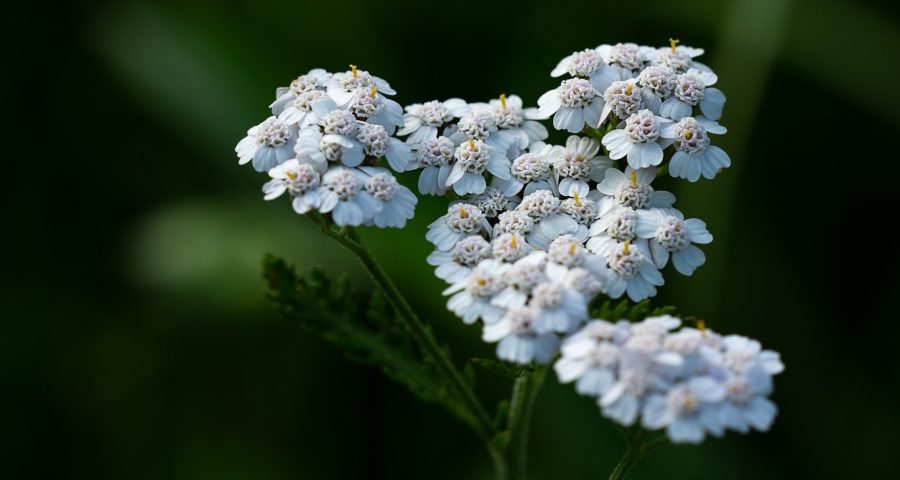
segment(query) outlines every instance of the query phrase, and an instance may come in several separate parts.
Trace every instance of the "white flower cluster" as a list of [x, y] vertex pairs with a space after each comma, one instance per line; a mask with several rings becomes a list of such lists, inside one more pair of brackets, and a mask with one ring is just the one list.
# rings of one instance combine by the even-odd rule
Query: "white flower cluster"
[[759, 342], [737, 335], [721, 336], [699, 324], [697, 328], [686, 327], [674, 332], [682, 323], [679, 319], [666, 315], [647, 318], [640, 322], [592, 320], [583, 328], [563, 341], [561, 348], [562, 356], [554, 366], [560, 381], [566, 383], [574, 382], [577, 393], [596, 398], [603, 415], [627, 427], [640, 420], [640, 425], [647, 430], [665, 429], [670, 441], [677, 443], [700, 443], [707, 434], [718, 437], [728, 430], [746, 433], [751, 429], [767, 431], [773, 421], [778, 409], [768, 398], [773, 390], [772, 376], [783, 371], [784, 367], [777, 352], [762, 349]]
[[506, 181], [512, 178], [514, 165], [511, 161], [547, 137], [548, 133], [545, 126], [533, 120], [539, 116], [535, 108], [524, 108], [520, 97], [513, 95], [508, 97], [504, 94], [488, 103], [467, 103], [460, 99], [452, 99], [441, 102], [436, 100], [408, 106], [403, 117], [405, 123], [398, 135], [408, 135], [407, 144], [413, 149], [415, 161], [411, 169], [421, 169], [418, 185], [421, 194], [442, 195], [450, 188], [458, 195], [485, 193], [488, 184], [484, 173], [496, 181]]
[[250, 162], [257, 171], [267, 172], [272, 179], [263, 186], [264, 199], [271, 200], [287, 192], [297, 213], [304, 214], [314, 210], [329, 215], [338, 226], [370, 225], [401, 228], [413, 217], [417, 198], [409, 189], [399, 183], [389, 170], [378, 166], [379, 159], [384, 157], [391, 168], [399, 172], [407, 170], [413, 162], [413, 155], [409, 145], [393, 136], [398, 127], [403, 126], [402, 106], [385, 96], [396, 93], [386, 81], [352, 65], [350, 71], [332, 74], [320, 69], [314, 69], [292, 81], [290, 86], [276, 89], [276, 99], [270, 106], [273, 114], [261, 124], [250, 129], [235, 149], [241, 165]]
[[[241, 164], [249, 163], [272, 178], [263, 188], [267, 201], [288, 192], [298, 213], [321, 212], [341, 226], [403, 227], [413, 215], [417, 198], [386, 169], [376, 166], [382, 156], [394, 171], [420, 170], [417, 189], [428, 196], [455, 193], [446, 213], [429, 225], [426, 237], [436, 248], [426, 259], [447, 284], [448, 308], [468, 324], [480, 323], [485, 341], [495, 343], [498, 358], [517, 363], [548, 363], [561, 351], [555, 367], [562, 382], [576, 382], [577, 392], [598, 398], [603, 414], [626, 426], [639, 421], [646, 429], [665, 429], [673, 442], [696, 442], [731, 431], [767, 430], [777, 411], [769, 399], [773, 376], [783, 369], [777, 353], [761, 350], [759, 343], [739, 336], [721, 336], [704, 328], [681, 328], [681, 320], [670, 316], [651, 317], [637, 323], [590, 320], [589, 305], [599, 294], [614, 300], [627, 295], [635, 303], [656, 295], [669, 261], [678, 273], [690, 276], [706, 259], [699, 247], [713, 240], [703, 221], [686, 217], [674, 207], [675, 195], [652, 186], [660, 169], [691, 182], [713, 178], [731, 163], [725, 151], [711, 144], [710, 136], [727, 133], [719, 123], [726, 97], [714, 86], [718, 78], [709, 68], [693, 59], [704, 52], [672, 43], [660, 49], [622, 42], [576, 52], [562, 60], [550, 75], [571, 77], [538, 99], [538, 108], [526, 108], [515, 94], [485, 103], [468, 103], [458, 98], [414, 104], [404, 108], [384, 95], [395, 94], [386, 81], [351, 66], [351, 71], [331, 74], [317, 68], [277, 90], [270, 117], [247, 133], [236, 149]], [[555, 129], [569, 133], [564, 145], [546, 143], [550, 133], [538, 120], [550, 118]]]
[[[436, 248], [427, 261], [436, 268], [436, 275], [451, 284], [444, 295], [452, 295], [447, 307], [467, 323], [482, 322], [485, 341], [498, 342], [497, 355], [502, 359], [520, 363], [546, 362], [555, 354], [560, 338], [578, 329], [588, 318], [588, 305], [598, 293], [615, 299], [626, 295], [635, 302], [655, 295], [664, 281], [661, 272], [671, 258], [676, 271], [689, 276], [706, 258], [694, 244], [710, 243], [712, 237], [701, 220], [687, 219], [673, 207], [674, 195], [650, 187], [656, 168], [620, 171], [601, 162], [593, 168], [587, 159], [572, 163], [602, 172], [602, 182], [593, 182], [589, 173], [581, 180], [558, 176], [568, 152], [582, 152], [582, 159], [597, 153], [598, 141], [574, 136], [569, 138], [570, 149], [558, 149], [543, 169], [551, 172], [539, 182], [529, 182], [530, 192], [519, 198], [523, 183], [506, 191], [493, 187], [464, 201], [452, 202], [445, 214], [430, 225], [426, 237]], [[564, 184], [570, 183], [569, 197], [560, 193]]]
[[726, 128], [718, 124], [726, 100], [724, 94], [714, 86], [718, 77], [705, 65], [694, 60], [704, 50], [676, 45], [678, 40], [671, 40], [670, 47], [656, 48], [627, 43], [604, 45], [574, 53], [563, 59], [551, 73], [555, 78], [567, 74], [572, 77], [561, 82], [560, 86], [545, 93], [538, 100], [539, 110], [537, 118], [553, 118], [554, 128], [577, 134], [586, 129], [598, 129], [605, 124], [615, 128], [604, 135], [602, 141], [612, 159], [626, 158], [629, 166], [636, 169], [662, 165], [665, 149], [671, 146], [675, 150], [668, 167], [671, 176], [695, 182], [702, 176], [711, 180], [720, 170], [730, 166], [730, 158], [721, 148], [711, 145], [710, 135], [726, 134]]

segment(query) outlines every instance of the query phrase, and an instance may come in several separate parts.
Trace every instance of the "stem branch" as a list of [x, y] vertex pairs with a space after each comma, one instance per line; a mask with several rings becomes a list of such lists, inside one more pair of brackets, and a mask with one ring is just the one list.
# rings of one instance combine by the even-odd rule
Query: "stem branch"
[[662, 434], [647, 438], [647, 431], [641, 430], [632, 437], [626, 430], [623, 430], [628, 444], [626, 451], [613, 471], [609, 476], [609, 480], [617, 480], [624, 479], [630, 471], [645, 454], [662, 446], [668, 443], [666, 436]]

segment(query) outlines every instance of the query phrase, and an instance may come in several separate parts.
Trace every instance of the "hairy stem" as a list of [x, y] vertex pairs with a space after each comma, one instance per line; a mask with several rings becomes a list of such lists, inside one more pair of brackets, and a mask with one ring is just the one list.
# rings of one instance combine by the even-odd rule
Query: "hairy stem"
[[507, 480], [525, 480], [527, 470], [527, 448], [532, 417], [537, 397], [544, 380], [547, 367], [539, 364], [532, 374], [516, 379], [511, 396], [508, 423], [508, 428], [510, 436], [507, 448]]
[[340, 229], [332, 225], [319, 215], [309, 215], [323, 232], [355, 255], [362, 264], [377, 288], [394, 310], [400, 320], [412, 335], [427, 357], [431, 359], [439, 371], [447, 380], [455, 395], [465, 406], [471, 418], [471, 425], [479, 436], [489, 445], [495, 433], [495, 427], [489, 415], [473, 391], [465, 381], [461, 373], [440, 346], [428, 327], [422, 322], [401, 293], [361, 241], [355, 229]]

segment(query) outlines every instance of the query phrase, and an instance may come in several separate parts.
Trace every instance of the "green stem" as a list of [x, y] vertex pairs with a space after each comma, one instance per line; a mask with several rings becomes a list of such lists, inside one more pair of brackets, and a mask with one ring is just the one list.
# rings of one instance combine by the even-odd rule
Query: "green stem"
[[397, 314], [400, 320], [413, 336], [427, 356], [431, 358], [439, 371], [446, 379], [459, 400], [463, 403], [471, 416], [471, 425], [479, 436], [489, 445], [495, 434], [495, 427], [489, 415], [473, 391], [465, 381], [462, 375], [439, 344], [429, 329], [420, 319], [397, 288], [361, 241], [355, 230], [349, 228], [343, 229], [336, 228], [319, 215], [310, 215], [311, 219], [317, 224], [322, 231], [356, 256], [370, 276], [375, 285]]
[[625, 453], [609, 477], [609, 480], [617, 480], [624, 479], [641, 458], [649, 452], [669, 443], [664, 433], [653, 437], [647, 438], [647, 432], [642, 430], [632, 437], [625, 431], [626, 438], [628, 445]]
[[517, 379], [514, 384], [510, 404], [508, 423], [508, 428], [510, 435], [509, 443], [507, 447], [507, 473], [506, 480], [525, 480], [527, 472], [527, 448], [532, 417], [537, 397], [544, 380], [547, 368], [546, 366], [538, 365], [533, 373]]

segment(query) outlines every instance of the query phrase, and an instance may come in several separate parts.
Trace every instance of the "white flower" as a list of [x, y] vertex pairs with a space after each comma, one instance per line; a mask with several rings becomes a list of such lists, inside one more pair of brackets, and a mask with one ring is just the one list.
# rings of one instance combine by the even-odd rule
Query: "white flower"
[[471, 199], [482, 211], [487, 218], [497, 218], [499, 214], [515, 206], [518, 201], [518, 197], [512, 196], [508, 196], [501, 190], [492, 185], [486, 189], [483, 193], [475, 195]]
[[606, 170], [604, 180], [596, 187], [600, 192], [608, 196], [615, 205], [630, 207], [634, 209], [657, 208], [670, 208], [675, 201], [674, 195], [665, 191], [655, 191], [651, 185], [656, 173], [656, 167], [644, 168], [636, 170], [628, 166], [624, 173], [616, 169], [612, 168]]
[[602, 91], [608, 87], [613, 81], [621, 80], [623, 75], [622, 70], [608, 65], [604, 59], [599, 49], [586, 49], [579, 52], [575, 52], [561, 60], [551, 73], [551, 77], [558, 77], [567, 73], [574, 77], [580, 77], [587, 78], [597, 91]]
[[313, 107], [318, 113], [321, 119], [319, 123], [324, 134], [339, 135], [351, 138], [355, 137], [358, 131], [360, 123], [353, 114], [349, 111], [341, 109], [335, 106], [333, 102], [315, 102]]
[[[625, 120], [623, 128], [612, 130], [603, 137], [602, 142], [610, 152], [609, 158], [615, 160], [626, 157], [630, 167], [636, 169], [660, 165], [663, 159], [663, 149], [672, 144], [673, 140], [665, 137], [666, 127], [673, 122], [653, 114], [650, 110], [644, 109], [633, 114]], [[668, 135], [674, 135], [670, 131]]]
[[369, 177], [365, 181], [364, 188], [381, 206], [372, 218], [373, 223], [380, 228], [392, 227], [397, 228], [403, 228], [408, 220], [413, 219], [417, 198], [406, 186], [400, 185], [396, 179], [387, 169], [375, 167], [360, 167], [359, 169]]
[[333, 167], [322, 176], [322, 185], [319, 189], [321, 200], [319, 211], [323, 213], [331, 212], [332, 218], [338, 226], [358, 226], [368, 221], [382, 209], [382, 203], [375, 199], [365, 188], [365, 175], [358, 170], [341, 167]]
[[688, 443], [697, 444], [702, 442], [707, 432], [719, 437], [723, 432], [724, 428], [719, 419], [718, 404], [725, 398], [726, 390], [722, 384], [710, 377], [694, 377], [673, 387], [663, 394], [655, 394], [648, 397], [643, 407], [641, 424], [644, 428], [652, 430], [666, 428], [667, 437], [674, 443]]
[[618, 298], [627, 292], [629, 298], [636, 302], [656, 295], [656, 287], [663, 285], [664, 279], [654, 263], [646, 241], [640, 241], [634, 242], [626, 241], [607, 250], [605, 257], [606, 263], [601, 270], [601, 280], [605, 287], [606, 294], [611, 298]]
[[504, 271], [503, 278], [504, 289], [499, 292], [492, 300], [493, 304], [506, 309], [524, 307], [534, 287], [545, 280], [546, 252], [536, 251], [514, 262], [509, 268]]
[[348, 106], [350, 112], [358, 118], [369, 123], [383, 126], [389, 135], [393, 134], [398, 126], [403, 126], [403, 109], [398, 103], [382, 95], [378, 92], [377, 87], [373, 87], [369, 90], [358, 89], [354, 92]]
[[297, 129], [287, 125], [272, 115], [260, 124], [251, 128], [247, 132], [247, 136], [238, 143], [235, 150], [239, 158], [239, 164], [243, 165], [251, 161], [255, 171], [266, 172], [277, 165], [293, 157], [293, 150]]
[[635, 72], [640, 70], [644, 63], [645, 53], [641, 47], [633, 43], [618, 43], [614, 45], [600, 45], [597, 50], [605, 62], [611, 66], [620, 70], [622, 78], [626, 78], [633, 77]]
[[585, 246], [592, 252], [599, 255], [606, 255], [610, 249], [622, 242], [629, 241], [634, 242], [637, 238], [638, 215], [636, 210], [628, 206], [621, 206], [616, 208], [608, 208], [591, 226], [589, 230], [589, 238]]
[[768, 431], [778, 411], [774, 403], [767, 398], [772, 393], [772, 381], [770, 375], [758, 367], [745, 373], [739, 374], [730, 374], [723, 383], [726, 391], [725, 401], [718, 406], [718, 417], [724, 427], [743, 433], [748, 433], [751, 428], [760, 431]]
[[451, 164], [453, 160], [455, 149], [453, 141], [446, 137], [441, 136], [433, 139], [426, 140], [416, 146], [415, 154], [418, 166], [422, 171], [418, 180], [418, 188], [421, 194], [436, 195], [443, 195], [446, 191], [445, 183], [452, 169]]
[[437, 267], [435, 271], [436, 276], [452, 284], [460, 281], [469, 276], [473, 267], [491, 256], [491, 244], [479, 235], [472, 235], [461, 240], [449, 251], [434, 250], [426, 259], [429, 264]]
[[530, 193], [524, 197], [516, 208], [516, 210], [526, 214], [531, 217], [537, 219], [543, 218], [557, 212], [560, 205], [560, 200], [549, 190], [541, 189]]
[[290, 159], [268, 171], [269, 175], [272, 179], [263, 186], [264, 200], [272, 200], [277, 198], [287, 191], [292, 198], [292, 206], [297, 213], [304, 214], [313, 209], [318, 208], [320, 200], [318, 188], [320, 184], [320, 175], [312, 165], [305, 163], [300, 163], [295, 159]]
[[452, 186], [457, 194], [462, 195], [470, 193], [479, 194], [485, 191], [486, 183], [482, 173], [486, 170], [500, 179], [508, 179], [510, 175], [510, 162], [502, 153], [481, 140], [468, 140], [457, 147], [454, 153], [455, 163], [444, 184], [447, 188]]
[[708, 134], [724, 134], [728, 130], [716, 122], [700, 116], [698, 117], [684, 117], [679, 121], [664, 128], [664, 135], [674, 138], [674, 144], [677, 152], [672, 156], [669, 166], [669, 172], [673, 177], [686, 179], [691, 182], [697, 181], [701, 175], [708, 179], [713, 179], [720, 170], [729, 167], [731, 162], [727, 153], [719, 147], [710, 145], [710, 139]]
[[567, 198], [561, 201], [559, 209], [561, 213], [565, 214], [581, 225], [588, 225], [598, 216], [598, 201], [601, 195], [598, 191], [590, 191], [586, 197], [581, 197], [576, 190], [571, 198]]
[[[270, 106], [273, 115], [280, 117], [285, 110], [291, 108], [291, 104], [301, 97], [307, 94], [318, 91], [325, 93], [324, 90], [331, 78], [331, 74], [322, 69], [313, 69], [306, 74], [300, 76], [291, 82], [288, 87], [279, 87], [276, 91], [276, 99]], [[285, 120], [286, 123], [292, 124], [297, 122], [290, 122]]]
[[502, 233], [493, 239], [491, 243], [492, 247], [492, 254], [494, 258], [506, 262], [514, 262], [522, 258], [533, 250], [532, 246], [518, 233]]
[[503, 274], [510, 266], [493, 259], [487, 259], [482, 261], [471, 271], [469, 275], [445, 290], [443, 295], [452, 295], [447, 304], [448, 308], [458, 316], [467, 324], [471, 324], [480, 319], [487, 325], [497, 323], [505, 312], [504, 309], [491, 303], [491, 298], [503, 288], [502, 279]]
[[[642, 88], [638, 85], [635, 79], [615, 81], [603, 92], [602, 97], [604, 101], [599, 117], [599, 121], [595, 127], [607, 120], [610, 114], [619, 119], [624, 119], [629, 117], [641, 109], [645, 108], [644, 99], [656, 99], [655, 95], [648, 89]], [[650, 108], [649, 104], [646, 108]]]
[[566, 338], [561, 345], [561, 358], [555, 363], [554, 368], [561, 383], [568, 383], [576, 381], [576, 390], [579, 394], [599, 397], [611, 389], [616, 381], [616, 369], [621, 353], [621, 344], [623, 340], [624, 328], [603, 320], [592, 320], [580, 330]]
[[481, 210], [476, 206], [463, 203], [451, 205], [448, 209], [448, 213], [429, 225], [426, 239], [433, 243], [441, 251], [449, 251], [462, 239], [471, 235], [476, 234], [483, 230], [490, 231], [490, 226]]
[[606, 169], [611, 167], [613, 163], [609, 157], [597, 155], [600, 149], [600, 144], [595, 138], [572, 136], [568, 137], [564, 148], [557, 148], [552, 154], [552, 164], [553, 172], [558, 183], [558, 192], [562, 195], [571, 197], [577, 195], [585, 198], [590, 190], [588, 181], [597, 182], [603, 180]]
[[727, 370], [723, 382], [726, 392], [725, 400], [719, 407], [719, 418], [725, 427], [746, 434], [751, 428], [761, 431], [768, 431], [777, 413], [777, 407], [767, 398], [773, 391], [771, 376], [782, 372], [784, 367], [777, 352], [762, 349], [757, 341], [735, 335], [729, 335], [723, 339], [722, 350], [703, 349], [702, 353], [711, 363], [724, 365]]
[[469, 107], [463, 99], [452, 98], [442, 102], [435, 100], [419, 104], [413, 104], [406, 107], [406, 112], [403, 116], [404, 125], [398, 133], [399, 137], [409, 135], [406, 141], [410, 144], [417, 144], [437, 138], [441, 128], [445, 126], [455, 118], [460, 118], [469, 112]]
[[408, 170], [413, 161], [413, 156], [411, 148], [405, 143], [398, 139], [389, 136], [383, 126], [369, 123], [360, 123], [356, 136], [356, 140], [362, 145], [365, 155], [376, 158], [385, 157], [393, 170], [400, 172]]
[[499, 99], [491, 100], [487, 106], [490, 115], [499, 129], [517, 138], [517, 146], [519, 150], [526, 149], [534, 143], [546, 139], [549, 134], [546, 128], [540, 123], [534, 120], [542, 118], [537, 108], [523, 108], [523, 100], [517, 95], [508, 96], [501, 94]]
[[691, 73], [696, 75], [702, 79], [707, 86], [717, 83], [717, 77], [709, 67], [692, 59], [703, 54], [704, 50], [702, 49], [684, 46], [676, 46], [674, 47], [665, 47], [657, 49], [654, 54], [649, 55], [649, 60], [655, 65], [664, 66], [672, 69], [677, 73]]
[[660, 115], [677, 121], [685, 117], [691, 116], [694, 106], [698, 105], [702, 113], [711, 120], [718, 120], [721, 116], [726, 99], [724, 94], [718, 89], [713, 87], [707, 87], [701, 78], [692, 73], [678, 75], [672, 96], [662, 102], [660, 109]]
[[540, 249], [547, 249], [554, 240], [563, 235], [571, 235], [579, 241], [587, 240], [588, 228], [584, 225], [579, 223], [572, 217], [564, 213], [555, 213], [539, 219], [535, 223], [535, 225], [527, 236], [528, 242], [533, 246]]
[[616, 383], [604, 391], [597, 402], [601, 409], [604, 416], [613, 420], [622, 425], [629, 426], [635, 423], [639, 415], [644, 397], [649, 388], [653, 378], [650, 368], [651, 362], [641, 354], [625, 351], [619, 362], [628, 364], [633, 363], [641, 365], [639, 366], [619, 367]]
[[513, 233], [526, 234], [534, 227], [534, 219], [526, 213], [518, 209], [514, 210], [503, 212], [498, 215], [498, 221], [494, 228], [494, 235], [499, 235], [505, 233]]
[[586, 125], [595, 129], [602, 122], [601, 114], [604, 104], [599, 101], [600, 92], [594, 88], [588, 80], [577, 78], [562, 81], [560, 86], [543, 94], [538, 100], [540, 118], [549, 118], [552, 114], [554, 127], [558, 130], [566, 130], [572, 133], [580, 133]]
[[551, 181], [551, 155], [555, 152], [556, 148], [539, 141], [534, 143], [529, 147], [529, 151], [518, 156], [511, 162], [510, 171], [510, 176], [507, 180], [497, 179], [491, 184], [501, 190], [505, 195], [510, 196], [518, 194], [524, 187], [526, 195], [538, 189], [550, 189], [555, 191], [557, 187], [555, 181]]
[[296, 155], [299, 160], [308, 162], [315, 166], [320, 172], [324, 172], [332, 162], [339, 162], [348, 167], [354, 167], [361, 164], [365, 156], [362, 145], [355, 138], [357, 121], [353, 120], [354, 129], [351, 133], [355, 137], [349, 137], [345, 135], [332, 133], [323, 134], [318, 127], [313, 126], [301, 129], [295, 148]]
[[462, 116], [455, 126], [455, 130], [449, 138], [453, 139], [455, 144], [460, 144], [470, 139], [477, 140], [486, 140], [494, 133], [498, 131], [498, 127], [495, 119], [492, 114], [484, 109], [472, 108], [469, 112]]
[[[676, 79], [676, 73], [672, 68], [665, 66], [649, 66], [642, 71], [638, 77], [638, 85], [643, 89], [647, 89], [651, 92], [658, 98], [660, 103], [671, 95], [675, 87]], [[656, 111], [658, 112], [658, 106]]]
[[546, 363], [554, 355], [559, 344], [559, 339], [556, 334], [539, 334], [534, 331], [533, 326], [535, 318], [535, 312], [528, 308], [509, 309], [497, 323], [485, 325], [482, 338], [488, 342], [499, 342], [497, 348], [497, 355], [500, 359], [521, 364], [525, 364], [535, 361], [539, 363]]
[[[387, 82], [379, 77], [369, 74], [369, 72], [357, 69], [356, 65], [350, 65], [351, 70], [333, 75], [327, 86], [327, 92], [337, 105], [343, 107], [349, 104], [357, 91], [371, 92], [373, 88], [377, 88], [377, 93], [385, 95], [393, 95], [396, 93]], [[400, 113], [402, 119], [402, 107]]]
[[698, 219], [690, 219], [684, 220], [682, 215], [676, 216], [659, 209], [637, 211], [638, 220], [636, 229], [637, 237], [649, 239], [650, 251], [657, 268], [662, 269], [666, 264], [671, 254], [674, 267], [678, 272], [690, 276], [694, 270], [705, 262], [705, 254], [693, 244], [708, 244], [714, 239], [708, 231], [704, 222]]
[[324, 101], [331, 102], [330, 98], [324, 90], [311, 90], [302, 92], [295, 97], [291, 96], [290, 101], [283, 107], [278, 115], [278, 119], [288, 125], [297, 125], [301, 128], [318, 123], [321, 119], [316, 115], [313, 104]]
[[[568, 268], [555, 268], [549, 263], [545, 269], [546, 281], [534, 286], [529, 306], [534, 314], [532, 328], [539, 334], [554, 332], [559, 333], [567, 333], [572, 331], [588, 318], [587, 305], [588, 301], [579, 290], [567, 286], [565, 281]], [[578, 243], [573, 241], [572, 246]]]
[[770, 375], [781, 373], [784, 368], [778, 353], [770, 350], [763, 350], [759, 342], [744, 336], [734, 335], [728, 335], [722, 339], [722, 364], [734, 373], [744, 373], [757, 366]]
[[616, 373], [616, 383], [601, 396], [598, 402], [604, 415], [625, 426], [635, 423], [648, 394], [658, 389], [667, 389], [671, 384], [663, 375], [668, 368], [677, 367], [681, 362], [681, 356], [663, 351], [663, 340], [666, 333], [681, 324], [678, 319], [668, 316], [648, 317], [642, 322], [632, 324], [616, 325], [627, 332], [616, 333], [616, 341], [621, 347]]

